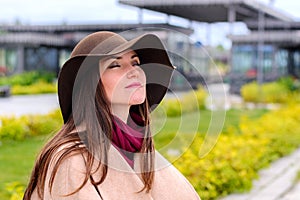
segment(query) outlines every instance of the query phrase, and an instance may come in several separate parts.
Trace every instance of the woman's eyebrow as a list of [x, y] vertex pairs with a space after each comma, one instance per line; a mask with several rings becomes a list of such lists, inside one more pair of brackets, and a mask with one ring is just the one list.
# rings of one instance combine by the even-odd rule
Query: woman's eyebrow
[[135, 54], [131, 56], [131, 60], [132, 59], [136, 57], [138, 58], [138, 55], [136, 54]]
[[[114, 59], [122, 59], [122, 56], [112, 56], [107, 60]], [[137, 57], [138, 59], [138, 55], [136, 54], [135, 54], [131, 56], [131, 60], [132, 59]]]
[[111, 59], [122, 59], [122, 56], [113, 56], [109, 57], [109, 61]]

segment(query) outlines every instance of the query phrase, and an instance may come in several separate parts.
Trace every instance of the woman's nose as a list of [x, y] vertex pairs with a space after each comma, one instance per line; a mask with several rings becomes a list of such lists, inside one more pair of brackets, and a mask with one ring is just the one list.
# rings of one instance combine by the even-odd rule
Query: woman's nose
[[138, 67], [132, 66], [131, 66], [127, 73], [127, 77], [130, 78], [136, 77], [134, 78], [138, 77], [140, 72], [139, 71]]

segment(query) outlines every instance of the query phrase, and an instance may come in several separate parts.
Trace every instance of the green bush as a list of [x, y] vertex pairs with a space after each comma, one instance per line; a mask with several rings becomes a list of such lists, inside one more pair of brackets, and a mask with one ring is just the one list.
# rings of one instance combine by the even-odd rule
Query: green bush
[[183, 96], [181, 101], [184, 113], [189, 112], [196, 111], [194, 110], [201, 109], [205, 109], [205, 101], [207, 97], [207, 92], [202, 88], [204, 87], [200, 87], [196, 90], [188, 93]]
[[220, 135], [217, 145], [214, 148], [203, 160], [198, 157], [199, 149], [203, 142], [203, 138], [196, 138], [191, 146], [174, 164], [191, 182], [203, 200], [215, 199], [233, 192], [249, 190], [251, 187], [251, 183], [252, 179], [257, 177], [257, 166], [260, 164], [259, 159], [263, 154], [265, 145], [267, 144], [267, 140], [257, 140], [251, 136], [246, 137], [231, 135]]
[[39, 135], [48, 134], [59, 129], [62, 124], [62, 118], [58, 109], [46, 115], [31, 115], [19, 117], [0, 117], [0, 139], [4, 139], [21, 140], [27, 137]]
[[279, 83], [275, 82], [271, 83], [269, 83], [265, 84], [262, 88], [262, 95], [263, 99], [262, 102], [267, 103], [283, 103], [288, 101], [290, 93], [287, 88], [283, 85]]
[[167, 116], [170, 117], [180, 116], [182, 112], [182, 107], [181, 102], [177, 99], [170, 99], [166, 100], [163, 100], [163, 101], [161, 105], [165, 111]]
[[295, 92], [293, 91], [298, 91], [299, 93], [300, 89], [300, 81], [297, 79], [293, 79], [293, 78], [289, 76], [290, 77], [284, 77], [279, 79], [278, 82], [283, 85], [290, 91]]
[[28, 126], [28, 119], [24, 116], [19, 118], [13, 117], [7, 117], [9, 118], [2, 117], [0, 118], [1, 122], [0, 131], [0, 139], [8, 139], [19, 140], [24, 138], [29, 135], [30, 135], [30, 132]]
[[23, 198], [25, 186], [22, 184], [18, 182], [12, 182], [7, 184], [6, 183], [6, 188], [5, 188], [7, 192], [8, 192], [10, 196], [10, 200], [22, 200]]
[[63, 123], [59, 109], [54, 111], [49, 113], [50, 114], [44, 115], [29, 115], [28, 118], [28, 126], [31, 132], [31, 134], [32, 136], [48, 134], [52, 132], [56, 131], [60, 128]]
[[205, 107], [205, 101], [207, 96], [207, 92], [201, 87], [200, 87], [196, 90], [195, 90], [188, 92], [180, 98], [178, 99], [174, 98], [166, 99], [165, 98], [159, 106], [163, 109], [168, 117], [174, 117], [179, 116], [182, 114], [196, 111], [199, 109], [204, 109]]
[[31, 85], [37, 82], [42, 81], [48, 83], [49, 83], [53, 82], [56, 77], [55, 73], [48, 72], [42, 71], [28, 71], [30, 72], [25, 72], [20, 74], [16, 74], [9, 76], [0, 77], [0, 85], [9, 85], [13, 86], [17, 85], [26, 86]]
[[54, 82], [56, 76], [54, 73], [42, 71], [28, 71], [30, 72], [26, 72], [19, 74], [15, 74], [11, 76], [8, 76], [0, 77], [0, 86], [3, 85], [7, 85], [11, 86], [11, 94], [15, 95], [26, 94], [34, 94], [49, 93], [53, 93], [57, 92], [56, 85]]
[[55, 93], [57, 92], [57, 88], [56, 84], [52, 83], [48, 83], [43, 81], [39, 81], [29, 85], [16, 85], [12, 86], [11, 92], [13, 95], [17, 95], [34, 94], [38, 94], [51, 93]]
[[[273, 161], [291, 152], [300, 145], [300, 129], [299, 125], [300, 119], [300, 105], [293, 105], [276, 111], [272, 111], [267, 113], [257, 120], [250, 120], [246, 118], [242, 119], [237, 129], [232, 129], [233, 133], [221, 134], [213, 150], [205, 157], [200, 159], [198, 155], [201, 145], [203, 145], [203, 135], [196, 137], [192, 144], [174, 164], [191, 182], [203, 200], [204, 199], [209, 200], [218, 198], [234, 192], [242, 192], [247, 191], [251, 188], [253, 179], [257, 178], [259, 170], [267, 166]], [[166, 155], [168, 157], [172, 160], [172, 156]]]
[[253, 83], [245, 84], [241, 89], [241, 95], [246, 102], [263, 103], [284, 103], [288, 102], [291, 96], [291, 92], [285, 85], [278, 82], [265, 83], [260, 85], [255, 82], [251, 82]]

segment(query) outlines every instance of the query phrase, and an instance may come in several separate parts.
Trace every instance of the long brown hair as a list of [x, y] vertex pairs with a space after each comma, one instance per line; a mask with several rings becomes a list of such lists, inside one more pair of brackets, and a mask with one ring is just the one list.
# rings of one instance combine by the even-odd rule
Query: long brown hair
[[[47, 144], [42, 149], [36, 161], [27, 187], [24, 195], [23, 200], [29, 200], [36, 188], [39, 198], [43, 199], [46, 178], [48, 167], [55, 157], [56, 162], [54, 165], [48, 185], [51, 192], [56, 173], [60, 165], [67, 157], [78, 154], [82, 154], [86, 155], [85, 161], [86, 165], [86, 173], [81, 185], [77, 189], [71, 193], [65, 195], [71, 195], [79, 191], [86, 184], [89, 179], [94, 186], [101, 184], [105, 179], [108, 171], [107, 162], [108, 158], [107, 156], [111, 141], [113, 127], [112, 126], [112, 119], [113, 119], [103, 85], [99, 79], [99, 71], [97, 67], [91, 67], [85, 77], [75, 83], [73, 90], [73, 111], [68, 120]], [[145, 129], [144, 138], [141, 151], [144, 155], [141, 159], [141, 174], [144, 185], [140, 192], [145, 190], [149, 192], [152, 186], [154, 177], [154, 149], [153, 140], [149, 126], [149, 108], [147, 98], [143, 104], [132, 106], [131, 110], [138, 111], [144, 120]], [[95, 172], [92, 168], [96, 162], [97, 171], [101, 175], [99, 180], [95, 180], [91, 177]], [[86, 130], [82, 132], [76, 131], [76, 126], [82, 122], [84, 122]], [[63, 146], [63, 153], [57, 155], [58, 150]], [[96, 111], [96, 118], [94, 117]]]

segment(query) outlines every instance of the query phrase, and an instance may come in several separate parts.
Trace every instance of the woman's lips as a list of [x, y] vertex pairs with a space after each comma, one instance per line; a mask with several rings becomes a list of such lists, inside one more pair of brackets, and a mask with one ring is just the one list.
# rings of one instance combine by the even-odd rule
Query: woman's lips
[[130, 84], [125, 87], [126, 88], [137, 88], [142, 86], [143, 85], [139, 82], [134, 82]]

